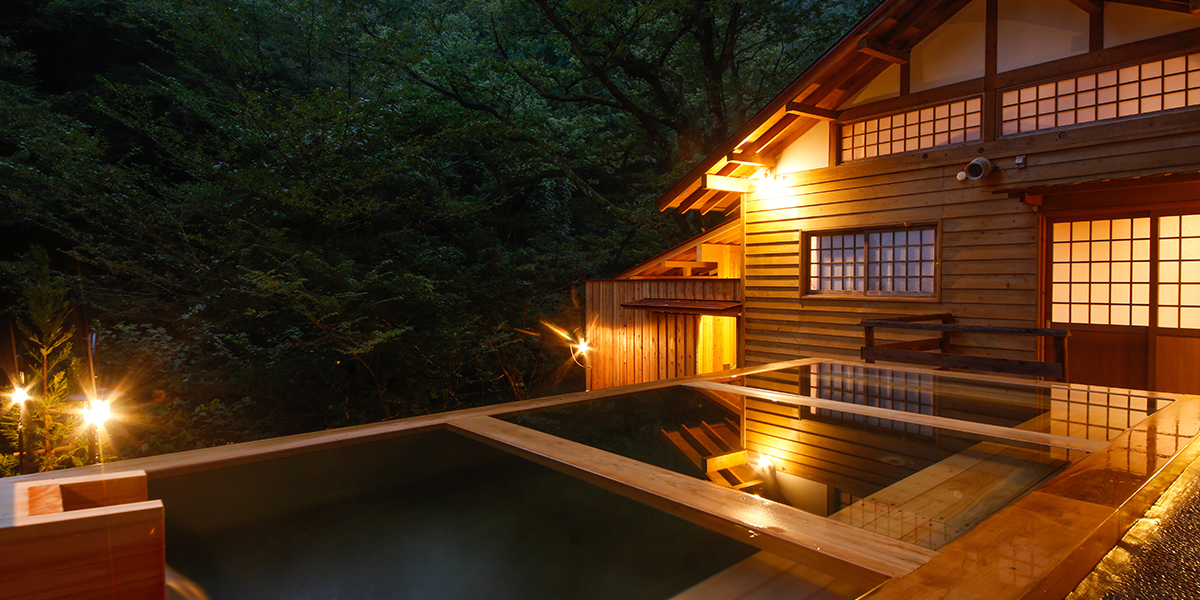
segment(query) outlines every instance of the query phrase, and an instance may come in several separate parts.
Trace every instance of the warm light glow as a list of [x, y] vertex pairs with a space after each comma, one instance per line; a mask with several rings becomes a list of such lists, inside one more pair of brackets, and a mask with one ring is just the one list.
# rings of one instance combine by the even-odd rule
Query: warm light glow
[[569, 333], [563, 329], [551, 323], [546, 321], [542, 321], [542, 324], [565, 340], [569, 342], [573, 342], [574, 341]]
[[104, 424], [110, 417], [109, 401], [97, 401], [90, 402], [90, 406], [83, 409], [83, 414], [86, 422], [90, 425], [99, 426]]
[[769, 469], [774, 465], [770, 456], [763, 454], [765, 455], [760, 455], [757, 462], [757, 466], [761, 469]]
[[11, 395], [12, 399], [14, 403], [22, 404], [29, 399], [29, 395], [27, 391], [23, 388], [16, 387]]
[[586, 340], [580, 340], [576, 347], [576, 351], [577, 355], [586, 355], [590, 348]]

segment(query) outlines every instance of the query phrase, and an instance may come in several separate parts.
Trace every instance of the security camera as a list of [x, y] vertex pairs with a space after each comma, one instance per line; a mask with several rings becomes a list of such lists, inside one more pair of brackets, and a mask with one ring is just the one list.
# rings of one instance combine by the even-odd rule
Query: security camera
[[964, 169], [957, 174], [957, 178], [960, 182], [966, 179], [974, 180], [978, 180], [990, 174], [992, 170], [992, 163], [986, 158], [980, 157], [971, 161]]

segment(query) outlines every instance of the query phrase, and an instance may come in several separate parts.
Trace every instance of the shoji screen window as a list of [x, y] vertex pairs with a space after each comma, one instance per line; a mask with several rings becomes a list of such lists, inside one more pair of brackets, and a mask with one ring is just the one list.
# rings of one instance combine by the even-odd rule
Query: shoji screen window
[[1158, 313], [1158, 327], [1200, 329], [1200, 215], [1160, 216], [1159, 223]]
[[1151, 238], [1150, 217], [1110, 219], [1054, 223], [1052, 233], [1052, 280], [1051, 319], [1058, 323], [1102, 325], [1148, 326], [1150, 314]]

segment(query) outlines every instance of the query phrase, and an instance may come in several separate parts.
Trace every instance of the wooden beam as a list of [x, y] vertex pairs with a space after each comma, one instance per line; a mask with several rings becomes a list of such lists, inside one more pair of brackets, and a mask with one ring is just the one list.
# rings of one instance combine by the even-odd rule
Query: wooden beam
[[1190, 0], [1189, 11], [1195, 16], [1200, 17], [1200, 0]]
[[888, 62], [900, 65], [906, 64], [910, 62], [910, 51], [893, 48], [877, 41], [867, 38], [863, 38], [859, 40], [857, 48], [859, 52]]
[[772, 167], [776, 166], [776, 160], [772, 157], [754, 153], [734, 151], [727, 156], [728, 163], [762, 167]]
[[1090, 15], [1094, 15], [1101, 14], [1102, 10], [1102, 7], [1101, 3], [1095, 0], [1069, 0], [1069, 2]]
[[789, 102], [786, 106], [786, 112], [789, 114], [830, 121], [837, 121], [840, 115], [839, 111], [819, 107], [807, 104], [803, 104], [798, 102]]
[[704, 174], [701, 186], [703, 189], [743, 193], [748, 192], [750, 188], [750, 181], [747, 179], [708, 174]]
[[1132, 5], [1161, 10], [1177, 12], [1189, 12], [1189, 4], [1182, 1], [1158, 0], [1109, 0], [1118, 3]]

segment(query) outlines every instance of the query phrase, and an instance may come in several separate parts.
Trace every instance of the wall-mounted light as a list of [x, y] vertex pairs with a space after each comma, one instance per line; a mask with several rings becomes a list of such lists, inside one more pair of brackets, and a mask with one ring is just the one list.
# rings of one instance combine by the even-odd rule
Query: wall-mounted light
[[993, 165], [986, 157], [980, 157], [973, 160], [961, 171], [957, 175], [958, 181], [963, 181], [967, 179], [973, 180], [978, 180], [992, 173]]

